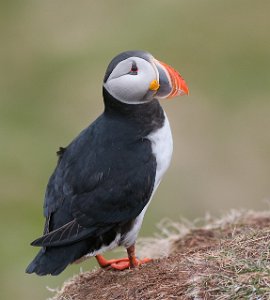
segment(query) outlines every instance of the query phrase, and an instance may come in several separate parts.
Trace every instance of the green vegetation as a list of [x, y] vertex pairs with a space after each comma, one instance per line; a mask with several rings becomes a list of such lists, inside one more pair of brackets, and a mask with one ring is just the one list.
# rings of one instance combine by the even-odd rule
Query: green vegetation
[[[209, 211], [213, 214], [232, 207], [263, 208], [262, 200], [270, 196], [269, 180], [270, 176], [270, 101], [270, 80], [269, 1], [233, 0], [222, 1], [210, 0], [135, 1], [46, 1], [0, 1], [0, 94], [0, 150], [0, 194], [1, 246], [0, 250], [1, 282], [0, 299], [43, 299], [50, 294], [44, 286], [56, 287], [73, 273], [78, 273], [80, 266], [72, 266], [57, 278], [39, 278], [23, 274], [25, 267], [37, 251], [29, 246], [29, 242], [41, 234], [43, 223], [41, 208], [47, 181], [55, 165], [56, 159], [55, 153], [59, 146], [65, 146], [81, 130], [96, 118], [103, 108], [101, 94], [101, 84], [104, 72], [110, 59], [118, 52], [129, 49], [144, 49], [178, 69], [187, 81], [191, 92], [191, 96], [164, 103], [174, 134], [174, 157], [171, 168], [160, 188], [145, 218], [142, 235], [151, 235], [155, 229], [154, 225], [165, 216], [176, 220], [180, 215], [191, 219]], [[85, 270], [91, 267], [87, 262], [81, 265]]]

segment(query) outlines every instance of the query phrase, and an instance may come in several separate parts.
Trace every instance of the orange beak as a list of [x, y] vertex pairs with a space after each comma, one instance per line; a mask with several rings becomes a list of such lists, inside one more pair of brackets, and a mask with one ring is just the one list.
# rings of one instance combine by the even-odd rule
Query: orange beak
[[187, 85], [185, 81], [181, 75], [173, 68], [165, 63], [157, 60], [155, 58], [154, 62], [158, 70], [159, 76], [159, 85], [160, 85], [157, 91], [156, 96], [160, 98], [172, 98], [180, 95], [180, 96], [189, 94], [189, 90]]
[[175, 69], [168, 65], [163, 62], [160, 61], [161, 65], [164, 66], [169, 75], [172, 87], [172, 91], [171, 92], [167, 97], [168, 98], [172, 98], [179, 95], [181, 96], [183, 95], [187, 95], [189, 94], [189, 90], [185, 81], [183, 78]]

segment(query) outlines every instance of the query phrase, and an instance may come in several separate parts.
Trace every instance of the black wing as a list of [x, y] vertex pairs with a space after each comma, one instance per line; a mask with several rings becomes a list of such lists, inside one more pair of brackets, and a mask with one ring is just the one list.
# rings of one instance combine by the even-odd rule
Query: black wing
[[91, 236], [97, 236], [109, 230], [116, 225], [123, 224], [135, 218], [143, 209], [149, 200], [153, 190], [156, 168], [156, 160], [152, 153], [150, 141], [139, 135], [135, 126], [112, 119], [106, 119], [102, 116], [94, 123], [81, 133], [66, 149], [62, 155], [57, 167], [48, 184], [45, 198], [44, 211], [47, 220], [44, 232], [44, 236], [34, 241], [31, 245], [40, 246], [58, 246], [73, 243]]

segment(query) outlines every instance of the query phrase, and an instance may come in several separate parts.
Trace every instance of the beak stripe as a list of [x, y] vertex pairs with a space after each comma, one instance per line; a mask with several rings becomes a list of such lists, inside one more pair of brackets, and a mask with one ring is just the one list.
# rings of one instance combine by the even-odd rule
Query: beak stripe
[[168, 65], [163, 62], [159, 61], [161, 65], [165, 68], [169, 75], [171, 81], [172, 89], [171, 93], [169, 94], [167, 98], [171, 98], [180, 95], [188, 95], [189, 93], [189, 91], [187, 85], [185, 81], [181, 76], [175, 69]]

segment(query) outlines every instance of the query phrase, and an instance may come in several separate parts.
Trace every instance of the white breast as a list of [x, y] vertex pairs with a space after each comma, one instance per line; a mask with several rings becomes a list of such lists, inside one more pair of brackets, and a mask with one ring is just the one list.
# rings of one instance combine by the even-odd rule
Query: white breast
[[167, 170], [170, 164], [171, 159], [173, 150], [173, 143], [171, 131], [168, 119], [165, 113], [164, 111], [165, 119], [163, 127], [157, 130], [150, 134], [149, 134], [147, 138], [151, 141], [152, 151], [156, 158], [157, 165], [156, 172], [155, 182], [154, 187], [154, 191], [155, 191], [161, 181], [161, 180], [163, 176]]
[[155, 192], [170, 164], [171, 159], [173, 150], [173, 143], [171, 131], [170, 127], [169, 122], [165, 113], [165, 119], [163, 127], [160, 128], [148, 135], [147, 138], [151, 141], [152, 151], [156, 159], [157, 166], [156, 167], [156, 173], [154, 185], [153, 192], [149, 201], [140, 214], [135, 220], [132, 228], [122, 239], [121, 244], [125, 246], [126, 248], [134, 244], [143, 221], [144, 215], [151, 200]]

